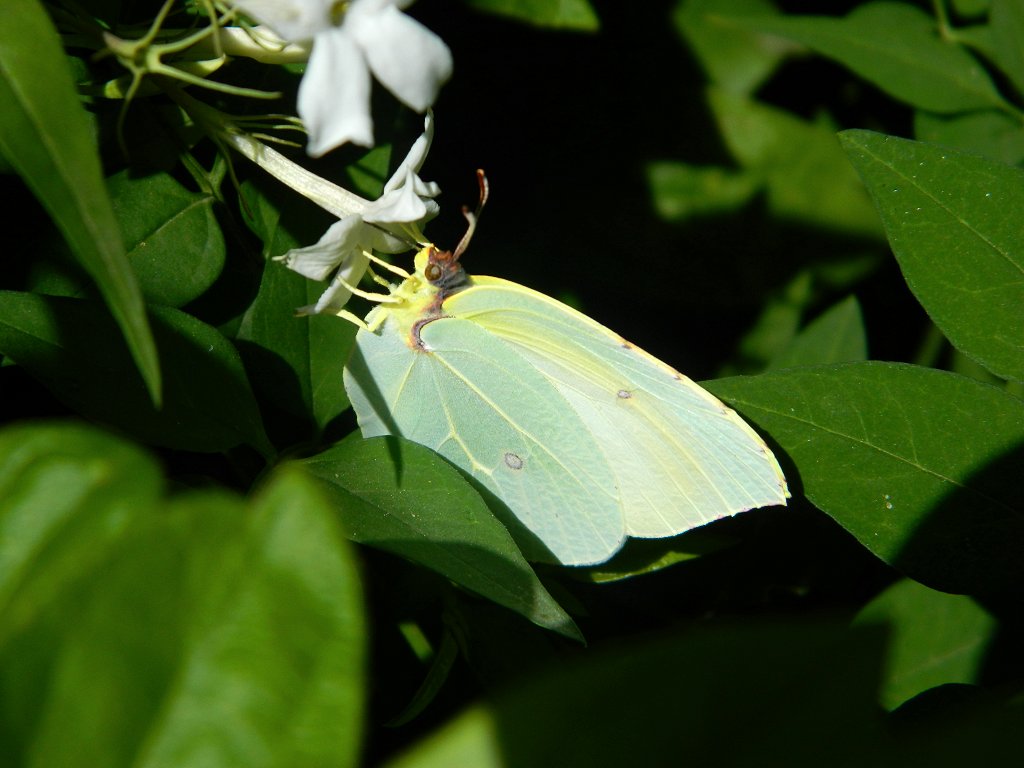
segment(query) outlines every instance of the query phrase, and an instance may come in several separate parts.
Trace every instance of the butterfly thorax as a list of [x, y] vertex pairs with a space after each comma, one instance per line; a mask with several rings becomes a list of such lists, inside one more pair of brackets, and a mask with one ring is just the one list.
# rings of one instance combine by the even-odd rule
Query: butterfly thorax
[[441, 251], [432, 245], [427, 245], [416, 254], [414, 273], [392, 291], [391, 298], [399, 300], [379, 307], [366, 319], [370, 328], [375, 329], [384, 323], [388, 316], [394, 320], [410, 347], [425, 351], [420, 335], [421, 329], [427, 324], [444, 316], [442, 305], [445, 299], [468, 283], [468, 278], [452, 251]]
[[456, 255], [451, 251], [440, 251], [431, 244], [417, 254], [416, 261], [417, 275], [421, 274], [436, 291], [433, 302], [423, 310], [419, 319], [412, 325], [410, 339], [413, 345], [421, 349], [427, 349], [419, 335], [425, 325], [444, 316], [442, 305], [447, 297], [467, 284], [468, 278]]

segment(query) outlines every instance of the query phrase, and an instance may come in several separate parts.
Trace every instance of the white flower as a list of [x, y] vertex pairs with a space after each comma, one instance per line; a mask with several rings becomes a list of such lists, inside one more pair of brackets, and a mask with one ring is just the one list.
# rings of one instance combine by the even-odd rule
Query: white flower
[[[284, 39], [296, 43], [312, 40], [312, 53], [298, 93], [298, 111], [308, 130], [309, 140], [307, 152], [316, 157], [349, 141], [365, 146], [373, 146], [373, 130], [370, 108], [371, 74], [402, 102], [420, 113], [433, 104], [441, 86], [452, 74], [451, 52], [440, 38], [401, 11], [412, 0], [353, 0], [347, 5], [329, 0], [235, 0], [235, 4], [247, 14], [271, 27]], [[337, 16], [338, 8], [344, 9], [344, 14]]]
[[369, 205], [362, 217], [366, 221], [385, 225], [427, 221], [439, 213], [439, 206], [433, 199], [440, 194], [440, 187], [434, 182], [424, 182], [418, 175], [430, 149], [434, 132], [433, 114], [428, 110], [424, 123], [424, 131], [413, 144], [405, 158], [385, 185], [381, 197]]
[[361, 279], [369, 264], [366, 250], [374, 247], [385, 252], [400, 252], [408, 249], [408, 245], [400, 240], [397, 244], [387, 234], [363, 222], [359, 215], [350, 215], [331, 226], [317, 244], [305, 248], [295, 249], [275, 259], [281, 261], [289, 268], [311, 279], [323, 280], [337, 267], [334, 278], [315, 304], [298, 308], [296, 313], [302, 315], [328, 313], [335, 314], [345, 306], [352, 294], [348, 286], [354, 286]]
[[337, 268], [331, 284], [314, 305], [300, 308], [299, 314], [338, 313], [353, 294], [348, 287], [357, 284], [368, 267], [367, 252], [374, 249], [386, 253], [397, 253], [405, 251], [424, 239], [419, 226], [437, 214], [440, 208], [433, 198], [441, 193], [437, 183], [422, 181], [417, 174], [425, 159], [433, 137], [433, 115], [428, 111], [423, 132], [386, 185], [381, 198], [367, 204], [362, 212], [345, 216], [331, 226], [315, 245], [294, 249], [274, 259], [282, 262], [289, 268], [311, 279], [324, 280]]

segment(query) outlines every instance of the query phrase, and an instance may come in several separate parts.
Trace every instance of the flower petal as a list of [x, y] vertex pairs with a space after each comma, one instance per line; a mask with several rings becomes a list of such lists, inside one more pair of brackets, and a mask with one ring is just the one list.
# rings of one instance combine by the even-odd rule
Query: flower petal
[[[358, 246], [364, 229], [368, 229], [359, 215], [352, 215], [338, 221], [330, 227], [315, 245], [293, 249], [274, 259], [284, 263], [286, 267], [310, 279], [323, 280]], [[367, 233], [367, 240], [372, 238], [373, 234]]]
[[406, 235], [396, 234], [368, 222], [363, 232], [362, 246], [368, 249], [390, 254], [401, 253], [416, 247], [418, 240], [412, 239]]
[[319, 32], [331, 26], [331, 0], [236, 0], [233, 4], [249, 16], [269, 26], [281, 37], [292, 42], [299, 42], [311, 39]]
[[371, 70], [378, 80], [401, 101], [416, 111], [423, 112], [434, 103], [441, 86], [450, 78], [453, 66], [451, 52], [443, 41], [435, 34], [391, 5], [375, 12], [368, 5], [353, 4], [345, 18], [344, 27], [362, 49]]
[[[434, 137], [434, 120], [432, 110], [428, 109], [424, 122], [424, 130], [410, 148], [406, 156], [385, 185], [383, 190], [384, 194], [398, 188], [407, 181], [407, 168], [418, 174], [426, 158]], [[440, 193], [439, 186], [437, 191], [434, 196]]]
[[350, 253], [327, 290], [323, 293], [315, 304], [302, 307], [295, 311], [300, 315], [317, 314], [335, 314], [342, 309], [351, 297], [351, 292], [338, 278], [344, 279], [348, 284], [353, 285], [359, 282], [368, 267], [369, 261], [365, 254], [361, 250]]
[[361, 52], [344, 27], [330, 29], [317, 35], [306, 71], [299, 87], [297, 105], [299, 114], [306, 126], [309, 136], [307, 151], [310, 156], [317, 157], [348, 141], [365, 146], [373, 146], [373, 129], [370, 114], [370, 75]]
[[407, 167], [405, 183], [397, 188], [387, 192], [369, 206], [363, 215], [365, 221], [379, 223], [400, 223], [421, 221], [430, 211], [427, 204], [431, 202], [436, 216], [437, 204], [432, 200], [423, 200], [418, 193], [419, 189], [426, 188], [426, 184], [419, 179], [411, 169]]
[[354, 12], [357, 14], [376, 14], [388, 7], [394, 6], [398, 6], [403, 9], [411, 4], [415, 0], [402, 0], [402, 3], [397, 0], [352, 0], [347, 12], [346, 19]]

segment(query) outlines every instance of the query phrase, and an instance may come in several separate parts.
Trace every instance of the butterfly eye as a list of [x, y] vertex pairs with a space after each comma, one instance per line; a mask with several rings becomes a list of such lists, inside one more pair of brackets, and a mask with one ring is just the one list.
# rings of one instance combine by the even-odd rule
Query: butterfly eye
[[433, 285], [440, 289], [443, 297], [466, 282], [465, 272], [451, 251], [432, 251], [429, 260], [423, 271], [424, 278]]

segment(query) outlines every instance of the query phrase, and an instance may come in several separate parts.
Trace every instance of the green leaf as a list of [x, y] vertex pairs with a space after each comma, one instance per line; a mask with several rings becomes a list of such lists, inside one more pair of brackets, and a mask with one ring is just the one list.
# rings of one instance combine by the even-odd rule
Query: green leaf
[[797, 334], [801, 321], [814, 297], [814, 282], [810, 269], [800, 269], [789, 281], [766, 300], [760, 315], [741, 340], [739, 347], [740, 357], [751, 365], [754, 371], [763, 370], [769, 362], [792, 344]]
[[951, 684], [928, 691], [912, 700], [895, 712], [889, 720], [895, 724], [896, 749], [890, 749], [877, 761], [881, 764], [904, 766], [920, 765], [953, 767], [968, 764], [1000, 765], [1009, 760], [1015, 762], [1024, 757], [1019, 735], [1024, 727], [1024, 712], [1017, 685], [975, 686], [963, 684]]
[[445, 576], [456, 583], [518, 613], [534, 623], [576, 639], [582, 639], [573, 621], [547, 592], [514, 543], [510, 535], [460, 473], [431, 450], [398, 438], [377, 438], [365, 440], [355, 433], [326, 451], [302, 461], [303, 466], [326, 483], [342, 524], [351, 540], [397, 554]]
[[786, 53], [786, 48], [773, 38], [741, 28], [729, 22], [728, 15], [770, 16], [778, 13], [769, 0], [685, 0], [677, 4], [673, 14], [673, 21], [678, 31], [699, 59], [711, 82], [726, 91], [738, 94], [752, 94], [773, 72]]
[[549, 0], [464, 0], [468, 5], [479, 10], [529, 23], [537, 26], [588, 32], [595, 32], [599, 27], [599, 21], [588, 0], [558, 0], [554, 3]]
[[[6, 754], [27, 765], [165, 766], [170, 765], [249, 766], [356, 765], [361, 731], [365, 632], [359, 581], [349, 547], [318, 490], [298, 473], [286, 472], [276, 476], [250, 506], [223, 492], [192, 493], [169, 503], [132, 507], [133, 518], [98, 564], [80, 561], [75, 586], [44, 605], [35, 624], [23, 628], [0, 652], [0, 697], [16, 706], [0, 709]], [[85, 519], [67, 521], [98, 545], [111, 535]], [[50, 579], [45, 562], [32, 572], [25, 591], [43, 594], [34, 583]], [[64, 470], [96, 467], [96, 455], [66, 458]], [[85, 502], [75, 509], [75, 517], [90, 518], [103, 508]], [[51, 485], [46, 488], [55, 505], [67, 505], [63, 488]]]
[[949, 33], [955, 40], [966, 48], [974, 51], [990, 61], [995, 61], [997, 57], [994, 51], [995, 47], [992, 27], [987, 24], [973, 24], [973, 25], [957, 28]]
[[1000, 67], [1017, 89], [1019, 93], [1024, 94], [1024, 5], [1018, 0], [993, 0], [989, 17], [993, 47], [993, 53]]
[[325, 284], [313, 282], [275, 262], [267, 262], [258, 294], [244, 317], [238, 333], [240, 346], [261, 400], [271, 408], [279, 410], [291, 419], [309, 423], [314, 433], [320, 432], [333, 420], [350, 406], [343, 384], [342, 371], [358, 330], [354, 324], [332, 315], [294, 316], [296, 308], [314, 303], [325, 288]]
[[845, 18], [817, 16], [763, 17], [733, 20], [746, 28], [777, 35], [804, 44], [819, 54], [834, 59], [895, 98], [924, 110], [947, 113], [995, 107], [1003, 109], [1008, 107], [982, 66], [959, 45], [945, 40], [939, 35], [935, 20], [923, 11], [907, 4], [891, 2], [872, 2], [857, 7]]
[[890, 587], [865, 607], [855, 619], [854, 625], [883, 624], [890, 628], [891, 640], [881, 694], [882, 705], [891, 710], [924, 691], [943, 684], [977, 682], [986, 649], [994, 638], [998, 623], [969, 597], [941, 593], [910, 580], [903, 580]]
[[755, 174], [714, 167], [701, 167], [671, 162], [651, 163], [647, 169], [647, 176], [656, 211], [661, 218], [673, 222], [684, 221], [697, 216], [734, 211], [749, 202], [760, 186], [760, 179]]
[[771, 437], [789, 461], [780, 458], [791, 487], [836, 520], [874, 554], [922, 583], [949, 592], [992, 593], [1018, 587], [1024, 577], [1024, 517], [1018, 479], [1024, 474], [1024, 402], [991, 386], [954, 374], [907, 365], [869, 362], [801, 369], [705, 382], [704, 386], [740, 411], [751, 423]]
[[135, 447], [96, 430], [78, 425], [53, 423], [12, 426], [0, 431], [0, 542], [0, 616], [0, 648], [14, 634], [37, 621], [51, 603], [105, 559], [124, 534], [125, 530], [156, 503], [163, 484], [155, 462]]
[[860, 361], [867, 360], [867, 339], [859, 303], [855, 297], [850, 296], [827, 310], [800, 332], [783, 352], [770, 362], [769, 369]]
[[956, 347], [1002, 377], [1024, 380], [1024, 245], [1024, 236], [1016, 214], [1024, 211], [1024, 171], [953, 150], [863, 131], [845, 131], [840, 135], [844, 147], [875, 200], [893, 250], [911, 290], [940, 329]]
[[[261, 400], [270, 411], [279, 411], [296, 432], [294, 440], [308, 440], [312, 433], [320, 432], [350, 405], [343, 383], [342, 372], [358, 328], [336, 316], [318, 315], [296, 318], [295, 309], [315, 303], [328, 284], [308, 279], [269, 259], [265, 265], [258, 294], [245, 314], [237, 335], [243, 356]], [[266, 256], [279, 255], [296, 246], [295, 240], [281, 225], [279, 212], [271, 201], [252, 187], [243, 190], [246, 207], [251, 215], [250, 225], [264, 238]], [[306, 427], [301, 430], [296, 429], [298, 423]]]
[[958, 16], [965, 18], [972, 18], [982, 16], [988, 9], [990, 4], [990, 0], [952, 0], [952, 6]]
[[[111, 587], [93, 608], [91, 644], [99, 656], [103, 647], [121, 647], [128, 615], [142, 625], [140, 634], [159, 650], [163, 644], [154, 636], [165, 630], [161, 611], [147, 606], [170, 602], [180, 633], [169, 670], [147, 646], [134, 674], [173, 672], [133, 765], [152, 766], [210, 764], [228, 766], [356, 765], [362, 720], [365, 632], [358, 578], [351, 553], [320, 493], [301, 477], [286, 476], [271, 484], [249, 509], [212, 495], [181, 499], [167, 511], [167, 524], [152, 526], [115, 567]], [[72, 691], [102, 689], [90, 679], [105, 672], [104, 665], [96, 664]], [[110, 671], [116, 675], [124, 660]]]
[[36, 0], [6, 0], [4, 24], [0, 25], [0, 142], [0, 151], [18, 172], [50, 214], [87, 272], [93, 277], [118, 324], [154, 403], [159, 405], [161, 398], [160, 367], [140, 292], [126, 257], [120, 232], [103, 181], [100, 163], [90, 127], [77, 95], [59, 39], [41, 4]]
[[128, 256], [147, 300], [169, 306], [180, 307], [200, 296], [219, 276], [224, 265], [225, 251], [223, 236], [213, 211], [214, 198], [209, 195], [189, 192], [170, 176], [162, 173], [134, 179], [125, 171], [110, 178], [108, 185], [115, 213], [119, 221], [128, 249]]
[[777, 626], [692, 627], [682, 632], [607, 648], [574, 663], [560, 663], [465, 711], [404, 755], [386, 764], [390, 768], [419, 768], [533, 766], [622, 766], [707, 765], [722, 766], [867, 765], [875, 762], [861, 761], [880, 739], [875, 702], [882, 634], [874, 628], [845, 629], [803, 623]]
[[[366, 635], [361, 586], [354, 555], [319, 487], [299, 472], [286, 469], [276, 472], [248, 506], [216, 526], [216, 540], [197, 541], [191, 531], [205, 528], [203, 496], [183, 500], [170, 510], [171, 524], [185, 562], [197, 567], [187, 583], [190, 601], [181, 601], [188, 612], [182, 623], [192, 641], [184, 664], [177, 663], [175, 691], [165, 702], [158, 739], [149, 740], [145, 765], [196, 765], [206, 757], [202, 736], [223, 712], [230, 712], [221, 741], [225, 765], [357, 765], [363, 716]], [[159, 524], [148, 540], [163, 547]], [[142, 561], [146, 552], [138, 552], [132, 559]]]
[[768, 204], [776, 216], [816, 224], [828, 229], [874, 236], [878, 233], [877, 216], [836, 140], [834, 128], [830, 125], [809, 123], [785, 111], [716, 89], [710, 89], [708, 98], [727, 147], [744, 169], [760, 177], [767, 191]]
[[1008, 165], [1016, 165], [1024, 161], [1024, 127], [1019, 119], [993, 109], [964, 114], [945, 116], [919, 111], [914, 115], [914, 135], [920, 141], [943, 145], [979, 154]]
[[272, 453], [241, 362], [232, 344], [213, 328], [180, 311], [169, 308], [152, 308], [153, 332], [165, 364], [165, 396], [162, 410], [155, 409], [133, 368], [132, 362], [103, 306], [93, 301], [0, 291], [0, 352], [16, 361], [70, 407], [85, 416], [113, 425], [152, 444], [195, 451], [223, 451], [245, 442], [269, 457]]

